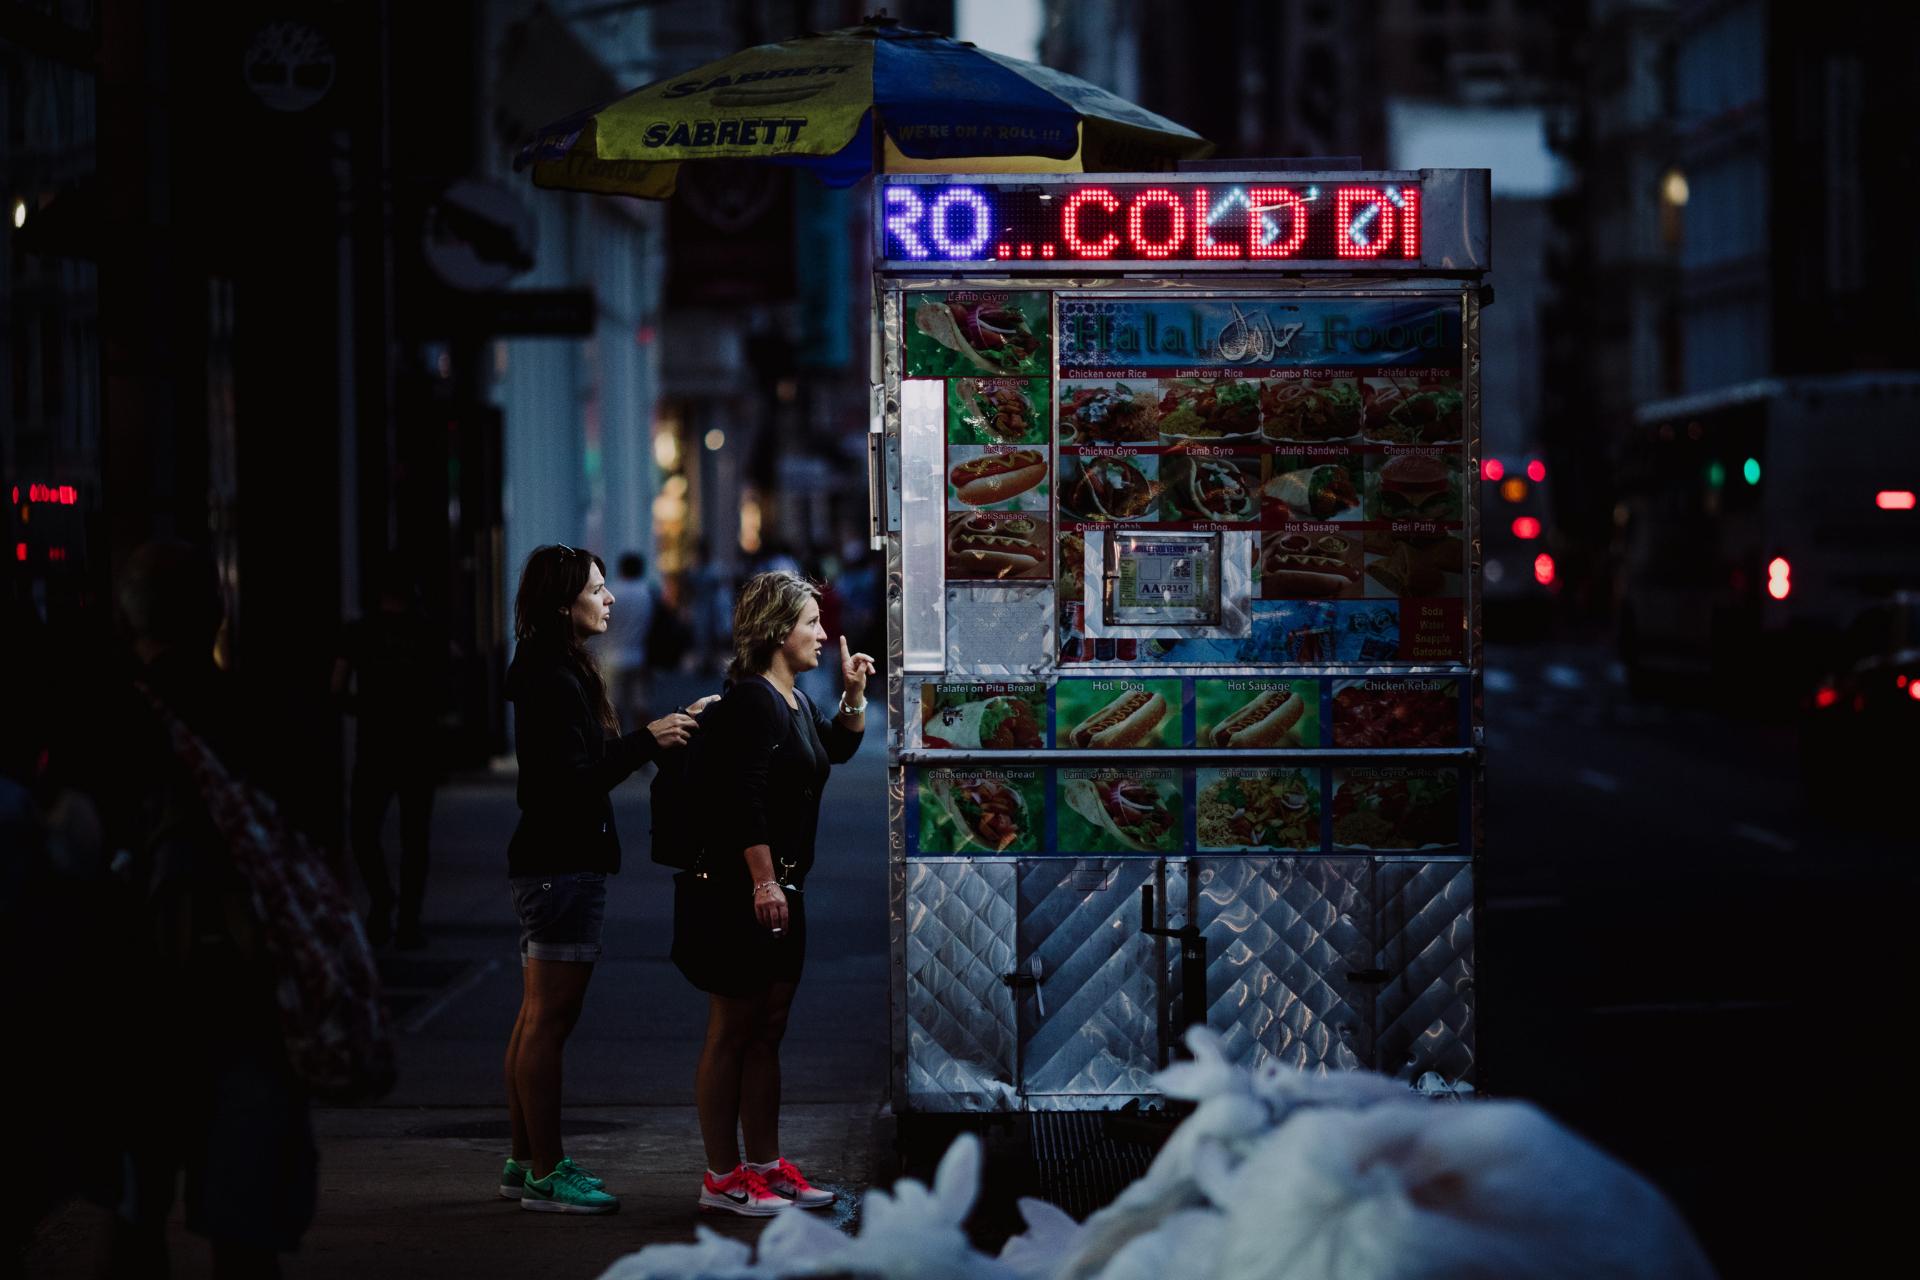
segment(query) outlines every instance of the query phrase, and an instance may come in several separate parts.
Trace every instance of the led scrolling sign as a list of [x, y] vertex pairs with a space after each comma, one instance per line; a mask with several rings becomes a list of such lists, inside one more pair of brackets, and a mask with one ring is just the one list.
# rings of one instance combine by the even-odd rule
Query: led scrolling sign
[[934, 264], [1024, 262], [1068, 264], [1140, 262], [1243, 263], [1323, 262], [1357, 266], [1421, 262], [1421, 190], [1418, 182], [1276, 181], [1270, 182], [1091, 182], [1042, 186], [975, 183], [889, 183], [883, 189], [881, 204], [883, 257], [889, 261]]

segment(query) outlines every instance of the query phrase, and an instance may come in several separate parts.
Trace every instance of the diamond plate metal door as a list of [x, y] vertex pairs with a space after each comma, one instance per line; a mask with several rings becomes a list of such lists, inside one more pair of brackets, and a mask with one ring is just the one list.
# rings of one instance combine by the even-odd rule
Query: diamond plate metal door
[[1208, 1025], [1222, 1037], [1230, 1060], [1253, 1069], [1271, 1060], [1316, 1071], [1357, 1068], [1372, 1062], [1371, 994], [1364, 983], [1350, 981], [1348, 976], [1373, 967], [1374, 875], [1370, 858], [1229, 857], [1193, 859], [1198, 922], [1208, 944]]
[[1021, 1090], [1029, 1108], [1053, 1110], [1114, 1108], [1129, 1098], [1157, 1094], [1152, 1077], [1160, 1065], [1162, 1020], [1167, 1016], [1167, 943], [1141, 933], [1141, 887], [1152, 883], [1159, 894], [1160, 859], [1051, 859], [1023, 860], [1020, 864], [1018, 944], [1020, 1061]]
[[911, 1109], [936, 1112], [1017, 1110], [1016, 1075], [1017, 1036], [1013, 989], [1002, 979], [1015, 968], [1016, 868], [1010, 863], [916, 858], [908, 863], [905, 902], [906, 1037], [908, 1101]]
[[1410, 1081], [1428, 1070], [1439, 1072], [1447, 1081], [1474, 1081], [1476, 1060], [1473, 925], [1473, 869], [1470, 861], [1399, 862], [1382, 860], [1375, 869], [1380, 903], [1377, 966], [1387, 976], [1376, 1002], [1377, 1069]]

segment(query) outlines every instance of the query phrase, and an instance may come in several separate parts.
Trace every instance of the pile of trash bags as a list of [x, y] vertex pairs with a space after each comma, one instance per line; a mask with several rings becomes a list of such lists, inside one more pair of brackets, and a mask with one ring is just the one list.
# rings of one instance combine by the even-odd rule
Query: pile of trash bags
[[865, 1196], [859, 1233], [852, 1237], [801, 1211], [787, 1210], [767, 1226], [755, 1248], [701, 1228], [693, 1245], [653, 1245], [617, 1261], [600, 1280], [680, 1280], [841, 1275], [921, 1280], [1166, 1280], [1169, 1276], [1236, 1280], [1403, 1280], [1460, 1277], [1708, 1280], [1715, 1272], [1674, 1206], [1649, 1182], [1526, 1103], [1500, 1100], [1447, 1106], [1382, 1076], [1352, 1071], [1317, 1075], [1272, 1063], [1252, 1073], [1229, 1063], [1215, 1034], [1195, 1027], [1186, 1038], [1194, 1057], [1159, 1074], [1164, 1093], [1198, 1103], [1142, 1177], [1082, 1224], [1043, 1200], [1020, 1201], [1027, 1229], [992, 1258], [973, 1249], [962, 1227], [980, 1188], [981, 1150], [972, 1134], [959, 1137], [942, 1158], [931, 1188], [911, 1179]]

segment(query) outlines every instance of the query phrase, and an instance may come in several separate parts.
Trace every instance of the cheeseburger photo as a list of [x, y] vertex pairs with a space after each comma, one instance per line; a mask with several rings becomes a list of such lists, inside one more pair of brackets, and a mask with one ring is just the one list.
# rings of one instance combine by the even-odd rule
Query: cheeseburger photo
[[1404, 453], [1387, 457], [1371, 477], [1373, 504], [1370, 516], [1375, 519], [1452, 521], [1459, 518], [1458, 474], [1443, 457], [1434, 454]]

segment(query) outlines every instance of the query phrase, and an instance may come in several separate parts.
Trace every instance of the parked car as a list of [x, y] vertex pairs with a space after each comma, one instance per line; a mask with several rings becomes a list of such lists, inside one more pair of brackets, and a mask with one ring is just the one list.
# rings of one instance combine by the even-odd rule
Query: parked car
[[1800, 742], [1802, 766], [1812, 799], [1837, 802], [1829, 811], [1840, 817], [1863, 807], [1889, 812], [1912, 801], [1903, 789], [1910, 784], [1916, 744], [1920, 744], [1920, 591], [1899, 591], [1861, 611], [1847, 628], [1836, 659], [1808, 693], [1802, 707]]

